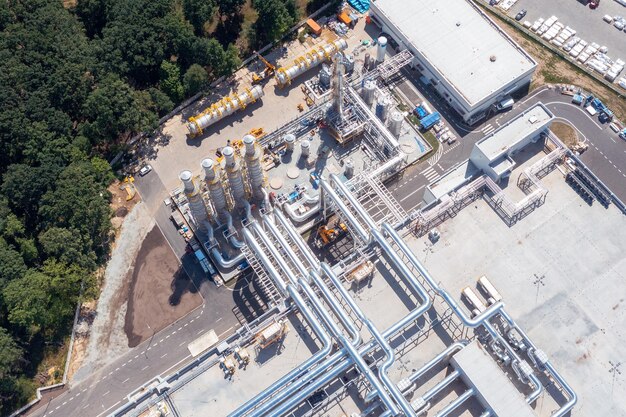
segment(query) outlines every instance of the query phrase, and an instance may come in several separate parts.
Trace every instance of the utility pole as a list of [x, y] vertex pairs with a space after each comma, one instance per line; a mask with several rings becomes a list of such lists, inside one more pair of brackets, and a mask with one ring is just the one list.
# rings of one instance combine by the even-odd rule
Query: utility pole
[[533, 274], [535, 279], [534, 278], [533, 285], [535, 285], [537, 287], [536, 296], [536, 304], [538, 301], [538, 297], [540, 288], [544, 286], [545, 286], [544, 280], [545, 276], [545, 275], [538, 276], [535, 272], [535, 274]]
[[611, 367], [608, 372], [612, 374], [612, 383], [611, 396], [612, 398], [615, 381], [618, 375], [621, 375], [621, 370], [619, 369], [621, 365], [621, 362], [613, 363], [612, 361], [608, 361], [611, 366]]

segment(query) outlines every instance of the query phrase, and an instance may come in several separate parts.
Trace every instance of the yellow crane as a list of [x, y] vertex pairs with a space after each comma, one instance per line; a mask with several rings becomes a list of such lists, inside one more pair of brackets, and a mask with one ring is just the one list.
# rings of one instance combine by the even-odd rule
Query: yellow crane
[[257, 52], [255, 52], [260, 61], [265, 65], [265, 69], [260, 73], [252, 73], [253, 84], [257, 84], [267, 79], [273, 75], [276, 70], [276, 67]]

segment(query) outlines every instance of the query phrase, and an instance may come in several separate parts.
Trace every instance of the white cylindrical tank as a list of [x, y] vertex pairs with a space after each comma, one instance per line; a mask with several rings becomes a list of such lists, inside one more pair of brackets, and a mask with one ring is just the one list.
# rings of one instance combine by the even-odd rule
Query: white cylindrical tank
[[389, 129], [394, 136], [399, 137], [401, 133], [402, 129], [403, 122], [404, 116], [399, 112], [395, 111], [391, 113], [389, 124]]
[[367, 79], [364, 83], [363, 90], [363, 98], [367, 105], [371, 107], [373, 104], [375, 99], [376, 89], [376, 83], [372, 80]]
[[282, 87], [289, 84], [294, 79], [311, 68], [315, 67], [326, 60], [331, 60], [336, 53], [345, 50], [348, 46], [346, 40], [339, 38], [334, 41], [321, 47], [312, 48], [303, 55], [296, 59], [293, 66], [279, 68], [276, 72], [276, 78], [279, 86]]
[[378, 44], [377, 49], [376, 61], [379, 63], [383, 61], [384, 61], [386, 52], [387, 41], [388, 41], [386, 37], [382, 36], [381, 35], [378, 39], [377, 44]]
[[225, 192], [221, 180], [221, 170], [218, 164], [217, 164], [211, 159], [208, 158], [203, 160], [201, 164], [205, 172], [205, 181], [209, 190], [209, 195], [216, 212], [221, 215], [225, 211], [227, 210], [227, 204]]
[[222, 153], [225, 159], [225, 168], [227, 175], [231, 194], [235, 203], [239, 207], [246, 198], [244, 182], [241, 167], [232, 147], [223, 147]]
[[256, 138], [250, 134], [243, 137], [243, 142], [245, 146], [245, 158], [247, 170], [247, 174], [249, 185], [255, 199], [260, 200], [264, 199], [263, 187], [265, 180], [264, 171], [262, 165], [262, 151], [260, 147], [256, 145]]
[[185, 170], [180, 173], [179, 178], [183, 183], [185, 195], [188, 201], [190, 210], [197, 230], [203, 235], [207, 235], [207, 229], [204, 222], [208, 219], [208, 214], [202, 197], [197, 185], [193, 179], [192, 171]]
[[346, 178], [351, 178], [354, 174], [354, 161], [351, 159], [347, 159], [344, 164], [344, 174]]
[[262, 87], [257, 85], [250, 89], [247, 89], [241, 93], [228, 96], [210, 106], [201, 113], [190, 118], [187, 126], [191, 136], [196, 136], [200, 134], [208, 127], [218, 121], [232, 114], [238, 110], [243, 109], [248, 105], [260, 99], [264, 94]]
[[284, 136], [284, 140], [286, 149], [287, 152], [291, 152], [294, 150], [294, 146], [296, 139], [295, 135], [291, 134], [288, 134]]
[[375, 112], [377, 117], [381, 120], [386, 121], [389, 114], [390, 109], [391, 105], [391, 101], [387, 95], [381, 95], [378, 99], [376, 106]]
[[310, 155], [310, 141], [306, 140], [303, 140], [301, 143], [301, 157], [306, 158]]

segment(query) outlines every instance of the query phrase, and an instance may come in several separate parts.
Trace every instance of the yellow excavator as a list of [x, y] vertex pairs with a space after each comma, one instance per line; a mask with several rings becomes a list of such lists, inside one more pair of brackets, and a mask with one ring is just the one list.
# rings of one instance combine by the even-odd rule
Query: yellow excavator
[[319, 238], [316, 245], [320, 248], [325, 246], [331, 243], [341, 236], [347, 233], [348, 230], [346, 224], [339, 222], [335, 225], [335, 228], [329, 228], [325, 225], [318, 227], [318, 234]]
[[257, 52], [255, 52], [260, 61], [265, 65], [265, 69], [259, 73], [252, 73], [252, 83], [257, 84], [262, 82], [270, 78], [276, 71], [276, 67], [268, 61], [262, 56]]

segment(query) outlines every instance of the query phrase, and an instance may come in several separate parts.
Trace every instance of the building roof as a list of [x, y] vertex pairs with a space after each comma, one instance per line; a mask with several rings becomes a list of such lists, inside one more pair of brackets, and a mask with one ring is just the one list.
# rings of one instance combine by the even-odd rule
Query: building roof
[[433, 198], [437, 200], [466, 184], [469, 183], [479, 170], [472, 164], [470, 160], [466, 160], [448, 171], [434, 182], [428, 186]]
[[542, 103], [537, 103], [535, 106], [522, 113], [483, 139], [476, 143], [476, 147], [483, 153], [488, 160], [493, 162], [530, 136], [539, 131], [544, 129], [546, 124], [552, 120], [554, 116]]
[[386, 16], [413, 45], [464, 98], [469, 105], [475, 105], [490, 95], [536, 66], [535, 61], [527, 54], [475, 6], [467, 0], [447, 0], [434, 2], [430, 0], [378, 0], [373, 3], [373, 7]]

